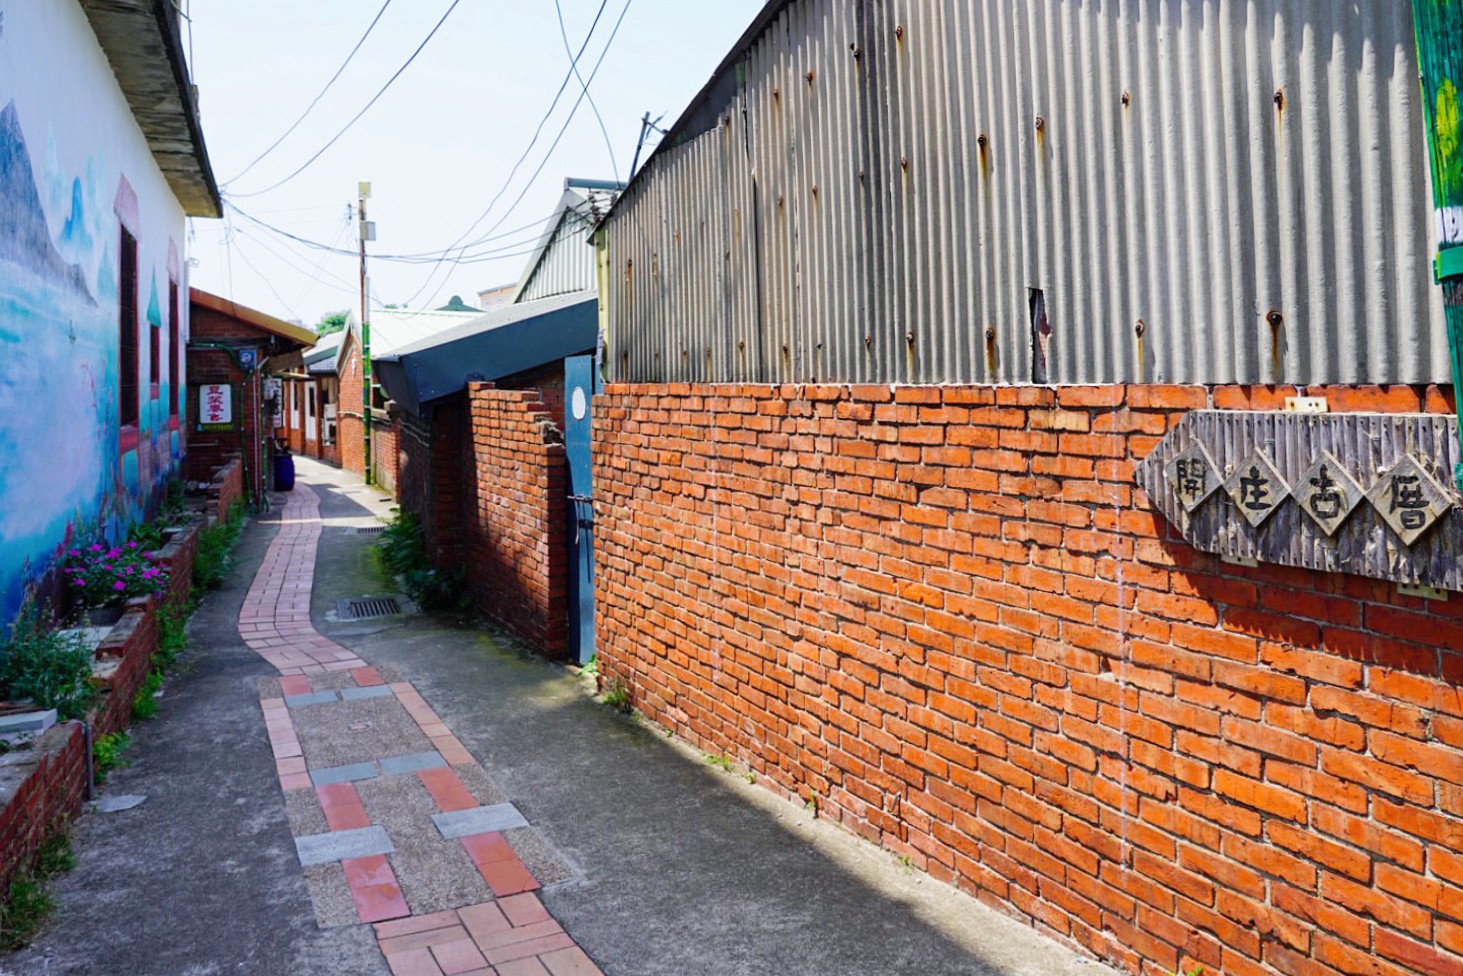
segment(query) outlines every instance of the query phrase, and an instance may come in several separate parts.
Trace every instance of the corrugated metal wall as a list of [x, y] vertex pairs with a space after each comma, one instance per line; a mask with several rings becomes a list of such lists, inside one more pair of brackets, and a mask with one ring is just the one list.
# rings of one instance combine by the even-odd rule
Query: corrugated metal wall
[[[621, 381], [1134, 382], [1421, 382], [1449, 380], [1441, 301], [1430, 275], [1432, 225], [1410, 6], [1397, 0], [793, 0], [732, 69], [741, 79], [698, 136], [679, 126], [630, 187], [608, 223], [611, 317], [607, 371]], [[1034, 362], [1034, 288], [1047, 311], [1046, 376]]]
[[595, 251], [587, 239], [593, 228], [589, 218], [572, 210], [564, 210], [553, 235], [531, 272], [516, 300], [522, 302], [593, 289], [596, 281]]

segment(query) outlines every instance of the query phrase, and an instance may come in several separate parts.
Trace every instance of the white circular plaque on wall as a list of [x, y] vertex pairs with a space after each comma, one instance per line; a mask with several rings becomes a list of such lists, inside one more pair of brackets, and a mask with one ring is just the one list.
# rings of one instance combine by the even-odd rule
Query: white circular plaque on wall
[[572, 416], [577, 420], [583, 420], [586, 414], [587, 406], [587, 399], [583, 388], [576, 386], [572, 392], [571, 401], [571, 406]]

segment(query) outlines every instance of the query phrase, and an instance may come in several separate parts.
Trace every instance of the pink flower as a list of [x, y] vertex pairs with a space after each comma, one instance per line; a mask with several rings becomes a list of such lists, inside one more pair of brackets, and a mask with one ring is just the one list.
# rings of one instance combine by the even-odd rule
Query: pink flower
[[125, 544], [129, 548], [138, 548], [140, 544], [135, 541], [130, 541]]
[[79, 576], [73, 579], [73, 584], [79, 586], [86, 586], [86, 580]]
[[123, 554], [121, 548], [114, 548], [106, 553], [106, 558], [113, 559], [119, 558]]
[[82, 554], [79, 549], [71, 549], [68, 554], [72, 557], [80, 557]]
[[126, 590], [126, 583], [120, 580], [113, 584], [113, 589], [120, 592]]
[[88, 551], [93, 552], [100, 552], [104, 551], [104, 547], [99, 544], [94, 544], [88, 547]]

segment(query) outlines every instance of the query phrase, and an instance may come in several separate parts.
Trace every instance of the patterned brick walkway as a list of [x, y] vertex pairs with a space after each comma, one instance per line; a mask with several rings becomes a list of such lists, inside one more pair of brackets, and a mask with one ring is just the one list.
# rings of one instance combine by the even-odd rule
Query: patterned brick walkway
[[[318, 495], [299, 482], [283, 508], [280, 531], [267, 552], [239, 615], [239, 630], [246, 643], [281, 672], [277, 683], [270, 679], [261, 706], [301, 860], [321, 924], [374, 923], [379, 946], [395, 976], [595, 976], [601, 972], [548, 913], [535, 893], [540, 885], [512, 847], [504, 832], [527, 824], [511, 803], [485, 802], [483, 770], [409, 682], [390, 682], [351, 650], [315, 632], [310, 620], [310, 594], [321, 527]], [[453, 874], [454, 865], [475, 876], [442, 892], [441, 876]], [[458, 893], [475, 891], [489, 898], [459, 896], [449, 909], [441, 907]], [[426, 805], [415, 809], [401, 799], [416, 796]]]

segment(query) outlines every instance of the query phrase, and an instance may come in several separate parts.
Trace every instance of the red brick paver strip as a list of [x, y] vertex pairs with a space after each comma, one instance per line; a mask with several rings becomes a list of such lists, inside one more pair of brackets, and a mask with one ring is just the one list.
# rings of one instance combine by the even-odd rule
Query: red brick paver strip
[[[285, 503], [280, 520], [281, 528], [266, 553], [240, 611], [239, 630], [246, 643], [289, 678], [307, 673], [349, 669], [365, 669], [369, 666], [351, 651], [315, 632], [310, 620], [310, 600], [317, 547], [321, 529], [318, 495], [306, 485], [298, 484]], [[302, 691], [291, 690], [301, 686], [298, 682], [283, 687], [286, 695], [309, 693], [309, 679], [304, 680]]]

